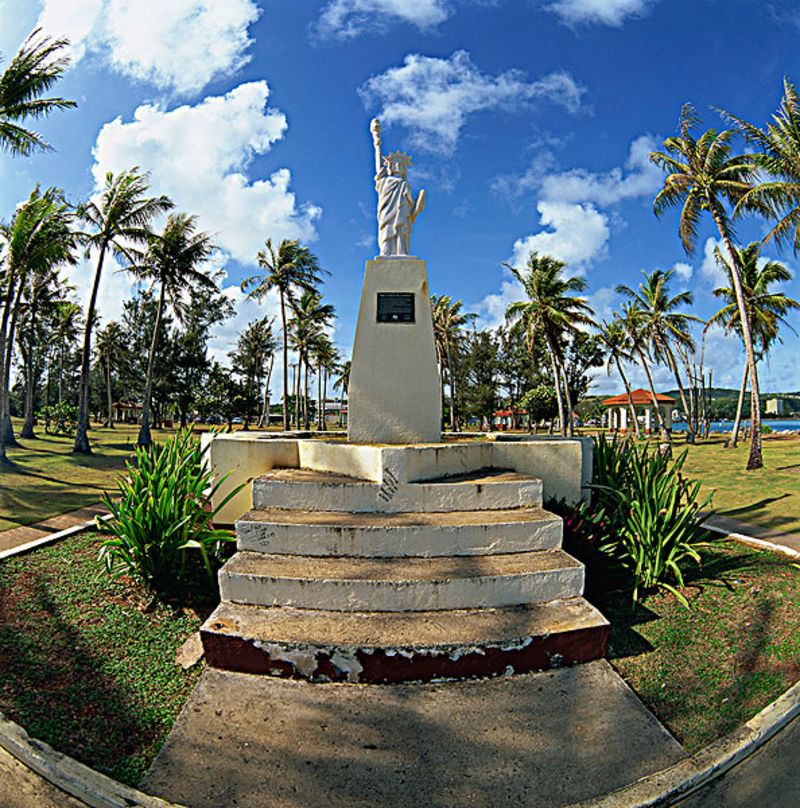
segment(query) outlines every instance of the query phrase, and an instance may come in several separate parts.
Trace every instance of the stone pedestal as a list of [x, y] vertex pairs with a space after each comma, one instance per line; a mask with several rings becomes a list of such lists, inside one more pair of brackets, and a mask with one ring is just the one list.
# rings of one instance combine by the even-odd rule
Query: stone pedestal
[[426, 265], [424, 261], [410, 257], [377, 258], [367, 262], [354, 344], [348, 394], [348, 438], [351, 442], [399, 444], [439, 442], [441, 433], [441, 404]]

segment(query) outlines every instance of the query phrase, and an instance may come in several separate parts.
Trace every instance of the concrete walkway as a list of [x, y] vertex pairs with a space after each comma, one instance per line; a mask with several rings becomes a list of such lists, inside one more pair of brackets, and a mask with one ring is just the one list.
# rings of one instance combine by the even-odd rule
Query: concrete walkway
[[81, 525], [94, 519], [94, 516], [107, 514], [108, 510], [98, 502], [97, 504], [78, 509], [28, 526], [23, 526], [0, 532], [0, 552], [11, 550], [29, 543], [43, 539], [61, 531]]
[[206, 670], [141, 787], [144, 791], [196, 808], [335, 805], [360, 806], [490, 806], [494, 805], [561, 806], [607, 792], [680, 760], [686, 754], [604, 660], [561, 670], [488, 680], [416, 685], [383, 685], [318, 684]]
[[729, 517], [714, 515], [706, 520], [706, 524], [712, 526], [715, 530], [729, 534], [737, 534], [767, 541], [777, 545], [783, 546], [800, 553], [800, 534], [774, 529], [761, 527]]

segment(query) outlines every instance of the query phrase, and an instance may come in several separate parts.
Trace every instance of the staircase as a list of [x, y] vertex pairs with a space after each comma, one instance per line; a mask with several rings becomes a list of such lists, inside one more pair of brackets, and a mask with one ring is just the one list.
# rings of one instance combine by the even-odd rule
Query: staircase
[[562, 519], [543, 509], [541, 480], [511, 470], [490, 468], [437, 479], [403, 482], [390, 475], [379, 482], [311, 468], [273, 469], [253, 482], [253, 508], [236, 522], [238, 552], [219, 572], [222, 602], [200, 630], [206, 657], [212, 667], [325, 681], [380, 683], [471, 677], [540, 670], [603, 657], [610, 627], [601, 614], [583, 599], [584, 567], [561, 549]]

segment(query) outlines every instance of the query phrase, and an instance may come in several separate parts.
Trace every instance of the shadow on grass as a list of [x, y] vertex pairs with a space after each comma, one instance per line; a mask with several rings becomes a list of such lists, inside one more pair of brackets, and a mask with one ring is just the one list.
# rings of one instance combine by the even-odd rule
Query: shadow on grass
[[50, 592], [48, 582], [38, 577], [33, 580], [30, 593], [13, 607], [6, 595], [0, 604], [0, 703], [4, 712], [34, 736], [91, 766], [128, 782], [135, 782], [142, 772], [129, 770], [143, 746], [155, 743], [159, 734], [156, 722], [144, 718], [150, 706], [133, 703], [108, 671], [108, 660], [101, 660], [86, 647], [91, 644], [77, 627], [66, 618]]
[[768, 497], [757, 501], [747, 505], [736, 508], [719, 511], [719, 514], [724, 514], [732, 516], [738, 515], [742, 515], [765, 509], [769, 505], [791, 496], [791, 494], [785, 492], [780, 495], [772, 497]]

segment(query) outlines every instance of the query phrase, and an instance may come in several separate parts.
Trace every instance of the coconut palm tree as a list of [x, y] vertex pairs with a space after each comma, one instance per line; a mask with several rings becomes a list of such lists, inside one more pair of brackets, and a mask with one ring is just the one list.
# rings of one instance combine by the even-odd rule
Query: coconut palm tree
[[114, 428], [112, 387], [111, 382], [112, 372], [116, 357], [124, 351], [125, 345], [122, 329], [119, 323], [115, 321], [111, 321], [98, 333], [96, 347], [103, 370], [106, 383], [107, 413], [107, 419], [105, 425], [109, 428]]
[[608, 354], [607, 371], [611, 375], [611, 365], [613, 361], [621, 378], [627, 395], [629, 412], [636, 436], [639, 437], [639, 425], [632, 399], [632, 393], [629, 381], [624, 371], [622, 361], [633, 361], [630, 344], [630, 337], [622, 322], [616, 316], [610, 321], [604, 321], [600, 324], [598, 335]]
[[129, 266], [135, 264], [137, 259], [134, 247], [146, 245], [151, 236], [150, 225], [154, 218], [170, 209], [172, 201], [164, 195], [154, 197], [146, 196], [149, 189], [149, 174], [140, 172], [137, 166], [115, 175], [110, 172], [106, 174], [104, 187], [98, 199], [89, 201], [78, 208], [78, 216], [90, 229], [81, 236], [88, 249], [97, 253], [97, 262], [92, 289], [86, 313], [85, 329], [81, 360], [78, 421], [73, 453], [92, 454], [88, 438], [89, 416], [89, 379], [92, 329], [95, 319], [96, 303], [106, 256], [109, 250]]
[[[687, 254], [693, 253], [696, 245], [699, 223], [703, 212], [709, 213], [731, 258], [732, 284], [741, 320], [742, 337], [749, 366], [752, 394], [756, 400], [759, 394], [758, 376], [751, 329], [748, 319], [734, 241], [734, 232], [728, 208], [735, 209], [751, 190], [758, 171], [758, 164], [752, 154], [733, 155], [731, 142], [734, 132], [709, 129], [697, 139], [691, 132], [699, 120], [689, 104], [682, 108], [678, 135], [664, 140], [664, 151], [653, 151], [649, 158], [665, 172], [664, 184], [654, 200], [654, 212], [659, 217], [670, 208], [680, 206], [679, 236]], [[752, 420], [750, 453], [746, 468], [750, 470], [763, 467], [760, 419], [757, 409]], [[771, 210], [758, 196], [749, 196], [748, 208], [767, 214]]]
[[459, 431], [460, 427], [456, 405], [457, 397], [456, 383], [457, 371], [458, 347], [463, 337], [463, 328], [476, 318], [475, 314], [462, 312], [462, 300], [453, 302], [449, 295], [431, 296], [431, 301], [436, 352], [440, 370], [440, 392], [443, 396], [445, 369], [449, 383], [450, 407], [450, 431]]
[[687, 443], [693, 444], [695, 439], [685, 392], [672, 345], [677, 345], [686, 350], [694, 350], [694, 341], [689, 330], [690, 322], [703, 322], [697, 317], [677, 310], [693, 304], [693, 294], [688, 291], [679, 292], [676, 296], [670, 296], [669, 283], [675, 270], [662, 271], [657, 269], [650, 273], [643, 271], [645, 281], [635, 290], [623, 284], [617, 286], [616, 291], [635, 303], [642, 313], [641, 328], [643, 333], [651, 342], [655, 360], [665, 362], [674, 375], [679, 391], [687, 425]]
[[169, 214], [162, 233], [149, 235], [147, 249], [141, 261], [130, 268], [138, 277], [158, 283], [159, 292], [151, 341], [149, 350], [138, 445], [148, 448], [152, 443], [150, 428], [150, 416], [155, 357], [164, 305], [168, 301], [177, 316], [181, 319], [186, 294], [199, 287], [215, 290], [216, 282], [201, 267], [209, 258], [215, 248], [209, 234], [197, 230], [197, 217], [185, 213]]
[[[800, 309], [800, 303], [782, 292], [771, 289], [775, 284], [789, 282], [792, 277], [790, 270], [780, 261], [761, 259], [760, 255], [762, 243], [754, 242], [745, 247], [737, 248], [737, 262], [740, 267], [742, 287], [744, 294], [748, 319], [751, 327], [757, 361], [767, 354], [772, 344], [779, 339], [778, 329], [781, 324], [787, 325], [786, 316], [790, 311]], [[709, 320], [708, 325], [719, 324], [729, 331], [742, 332], [735, 292], [731, 286], [715, 288], [713, 294], [725, 303]], [[736, 448], [746, 385], [749, 368], [745, 366], [730, 446]], [[717, 247], [715, 251], [716, 262], [725, 270], [730, 282], [733, 270], [731, 264]], [[751, 410], [760, 407], [760, 401], [751, 399]]]
[[351, 370], [351, 360], [347, 360], [339, 366], [339, 374], [332, 387], [340, 391], [340, 410], [339, 425], [341, 429], [344, 425], [344, 409], [343, 404], [348, 395], [349, 382]]
[[595, 325], [591, 317], [593, 313], [585, 298], [573, 295], [585, 290], [586, 282], [580, 277], [567, 278], [563, 274], [565, 263], [549, 256], [531, 252], [524, 270], [504, 264], [523, 287], [527, 300], [511, 303], [506, 310], [507, 321], [514, 323], [518, 322], [523, 327], [531, 356], [537, 334], [543, 335], [549, 350], [559, 409], [562, 435], [573, 434], [572, 406], [564, 365], [563, 344], [565, 339], [576, 332], [581, 325]]
[[16, 443], [11, 424], [9, 404], [10, 371], [16, 328], [27, 286], [35, 275], [46, 275], [65, 263], [74, 262], [75, 237], [71, 229], [72, 216], [60, 190], [51, 188], [42, 193], [37, 186], [27, 201], [18, 207], [10, 224], [2, 226], [0, 234], [5, 242], [5, 252], [2, 270], [2, 289], [0, 296], [2, 311], [0, 318], [0, 462], [6, 462], [5, 446]]
[[58, 97], [42, 98], [60, 78], [71, 62], [62, 52], [69, 44], [67, 39], [53, 39], [41, 35], [40, 29], [35, 29], [27, 39], [0, 76], [0, 149], [14, 155], [27, 156], [38, 150], [50, 150], [51, 146], [36, 132], [25, 125], [26, 120], [45, 117], [55, 110], [77, 107], [76, 102]]
[[321, 282], [322, 270], [315, 255], [296, 240], [283, 240], [276, 250], [271, 239], [267, 239], [265, 246], [257, 255], [257, 262], [263, 271], [244, 280], [241, 285], [242, 291], [246, 292], [249, 298], [261, 301], [272, 289], [277, 290], [279, 296], [281, 317], [283, 353], [283, 428], [285, 432], [290, 428], [288, 406], [288, 350], [289, 346], [288, 331], [287, 305], [291, 306], [295, 300], [297, 292], [314, 292]]

